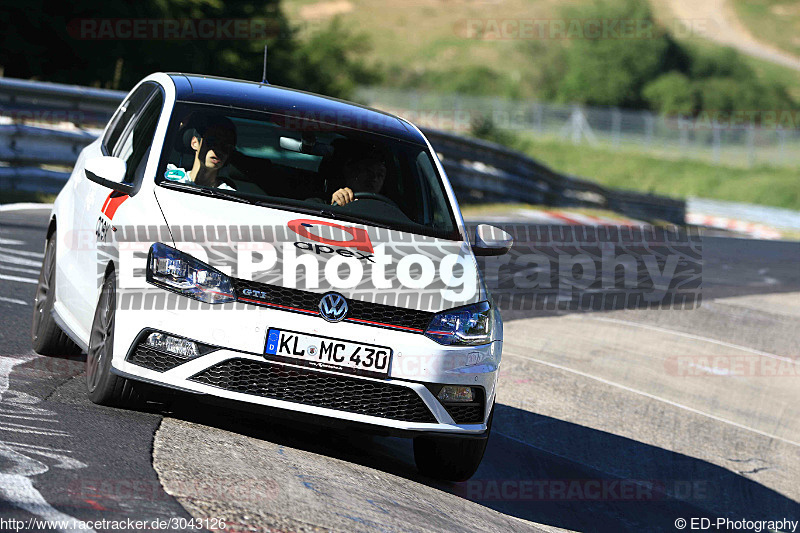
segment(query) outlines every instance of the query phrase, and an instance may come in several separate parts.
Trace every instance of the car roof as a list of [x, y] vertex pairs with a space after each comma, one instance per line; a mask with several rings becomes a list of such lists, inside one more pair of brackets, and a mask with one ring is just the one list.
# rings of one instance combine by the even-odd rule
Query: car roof
[[425, 145], [425, 140], [418, 131], [396, 116], [350, 102], [289, 88], [251, 81], [183, 73], [167, 73], [175, 84], [177, 101], [228, 106], [278, 114], [294, 117], [297, 121], [312, 121], [379, 134], [414, 143]]

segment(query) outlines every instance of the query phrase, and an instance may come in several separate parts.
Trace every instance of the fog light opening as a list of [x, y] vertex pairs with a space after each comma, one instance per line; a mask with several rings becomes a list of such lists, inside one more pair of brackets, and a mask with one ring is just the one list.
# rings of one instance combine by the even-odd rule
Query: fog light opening
[[171, 336], [163, 333], [153, 332], [147, 338], [146, 345], [154, 349], [184, 358], [192, 358], [199, 356], [199, 351], [196, 343], [188, 340]]
[[443, 402], [473, 402], [475, 398], [475, 393], [473, 387], [463, 386], [446, 385], [442, 387], [437, 396], [438, 399]]

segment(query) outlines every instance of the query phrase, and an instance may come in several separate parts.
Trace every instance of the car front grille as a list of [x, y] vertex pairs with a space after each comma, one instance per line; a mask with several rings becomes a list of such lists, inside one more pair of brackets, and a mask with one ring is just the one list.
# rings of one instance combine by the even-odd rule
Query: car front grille
[[191, 377], [192, 381], [221, 388], [230, 391], [318, 407], [395, 420], [420, 423], [436, 423], [436, 419], [418, 394], [410, 388], [385, 382], [371, 381], [348, 376], [331, 374], [240, 358], [223, 361]]
[[[234, 279], [233, 283], [237, 299], [243, 302], [305, 314], [319, 315], [319, 304], [322, 294], [300, 289], [289, 288], [239, 279]], [[435, 313], [369, 302], [347, 298], [348, 312], [344, 321], [418, 333], [424, 332]]]

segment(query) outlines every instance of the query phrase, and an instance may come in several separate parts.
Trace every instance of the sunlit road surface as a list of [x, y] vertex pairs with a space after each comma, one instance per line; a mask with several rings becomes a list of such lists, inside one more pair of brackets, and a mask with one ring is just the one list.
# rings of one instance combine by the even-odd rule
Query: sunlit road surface
[[800, 246], [792, 243], [705, 238], [704, 305], [692, 311], [628, 310], [525, 318], [508, 312], [494, 431], [481, 467], [471, 481], [455, 484], [437, 482], [417, 475], [408, 441], [318, 428], [184, 401], [146, 413], [96, 407], [85, 399], [81, 362], [42, 358], [31, 352], [29, 337], [31, 306], [48, 211], [38, 211], [0, 212], [0, 317], [0, 462], [2, 479], [15, 482], [0, 489], [2, 517], [92, 520], [105, 518], [174, 519], [185, 526], [191, 517], [225, 522], [228, 530], [255, 531], [527, 531], [563, 529], [585, 531], [675, 531], [675, 519], [692, 517], [779, 520], [800, 518], [800, 376], [795, 361], [800, 352]]

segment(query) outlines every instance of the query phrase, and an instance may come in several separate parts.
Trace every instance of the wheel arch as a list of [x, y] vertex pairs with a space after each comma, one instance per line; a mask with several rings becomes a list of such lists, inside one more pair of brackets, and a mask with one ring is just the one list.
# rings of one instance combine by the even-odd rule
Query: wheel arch
[[53, 215], [49, 223], [46, 236], [46, 239], [49, 240], [55, 232], [56, 230], [56, 217], [57, 216]]

